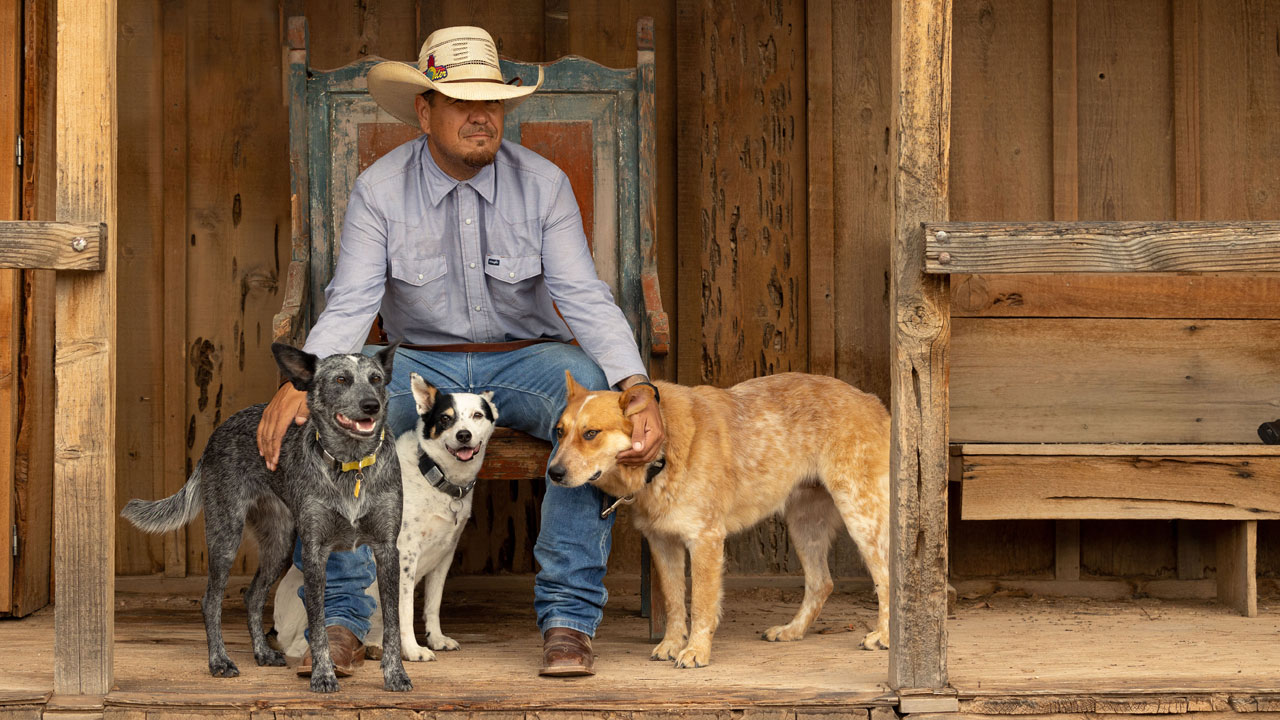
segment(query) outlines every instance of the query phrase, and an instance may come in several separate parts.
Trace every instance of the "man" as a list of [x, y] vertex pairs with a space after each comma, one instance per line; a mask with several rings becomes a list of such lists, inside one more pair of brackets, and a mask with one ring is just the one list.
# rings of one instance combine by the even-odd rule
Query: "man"
[[[412, 429], [417, 419], [408, 379], [414, 371], [445, 392], [494, 392], [501, 423], [549, 441], [565, 400], [564, 370], [589, 389], [625, 388], [648, 380], [633, 334], [606, 285], [596, 276], [578, 208], [565, 173], [536, 153], [501, 140], [505, 113], [542, 86], [523, 87], [502, 81], [495, 44], [487, 32], [470, 26], [437, 30], [424, 42], [417, 65], [383, 62], [369, 71], [369, 93], [384, 110], [427, 134], [392, 150], [358, 177], [347, 208], [335, 276], [326, 290], [326, 307], [309, 334], [304, 350], [321, 356], [358, 350], [379, 312], [388, 337], [403, 339], [391, 381], [388, 423], [396, 434]], [[540, 567], [535, 584], [535, 611], [544, 640], [542, 676], [593, 675], [591, 642], [608, 595], [603, 587], [613, 516], [599, 518], [604, 496], [590, 485], [567, 490], [548, 482], [535, 554]], [[326, 624], [335, 666], [348, 675], [359, 663], [374, 601], [364, 593], [375, 577], [368, 548], [332, 554], [327, 569]], [[285, 383], [269, 404], [259, 428], [259, 448], [269, 467], [275, 468], [281, 439], [290, 422], [305, 422], [305, 395]], [[621, 462], [646, 465], [656, 459], [664, 434], [660, 412], [654, 403], [636, 417], [633, 449], [618, 456]]]

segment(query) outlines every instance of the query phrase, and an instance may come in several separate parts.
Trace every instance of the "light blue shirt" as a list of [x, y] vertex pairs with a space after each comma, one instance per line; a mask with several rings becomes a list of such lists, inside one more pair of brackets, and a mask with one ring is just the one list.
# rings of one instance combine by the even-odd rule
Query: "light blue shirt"
[[326, 306], [306, 339], [305, 351], [322, 356], [360, 350], [379, 311], [387, 337], [417, 344], [496, 342], [537, 338], [576, 339], [614, 384], [632, 374], [647, 375], [631, 329], [606, 284], [597, 277], [577, 204], [566, 175], [550, 161], [517, 144], [503, 141], [494, 161], [465, 182], [449, 177], [434, 163], [423, 135], [389, 152], [358, 176], [347, 207], [335, 273], [325, 292]]

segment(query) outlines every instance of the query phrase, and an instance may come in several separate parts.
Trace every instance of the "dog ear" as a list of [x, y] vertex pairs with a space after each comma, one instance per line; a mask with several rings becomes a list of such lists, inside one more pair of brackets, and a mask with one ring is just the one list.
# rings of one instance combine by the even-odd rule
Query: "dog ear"
[[497, 406], [493, 403], [494, 391], [486, 391], [480, 394], [484, 401], [483, 405], [485, 409], [487, 419], [495, 423], [498, 416]]
[[434, 404], [438, 391], [435, 387], [428, 382], [415, 372], [410, 374], [411, 389], [414, 397], [416, 409], [420, 416], [426, 414]]
[[647, 408], [653, 398], [654, 390], [647, 385], [636, 384], [626, 389], [619, 398], [619, 404], [624, 413], [624, 417], [630, 417]]
[[385, 377], [390, 378], [392, 373], [393, 364], [396, 352], [400, 343], [398, 339], [376, 353], [373, 358], [382, 366]]
[[587, 391], [573, 379], [571, 371], [566, 369], [565, 372], [567, 395], [566, 393], [566, 399], [585, 393]]
[[271, 349], [280, 370], [288, 379], [298, 391], [308, 391], [314, 379], [318, 357], [284, 343], [272, 343]]

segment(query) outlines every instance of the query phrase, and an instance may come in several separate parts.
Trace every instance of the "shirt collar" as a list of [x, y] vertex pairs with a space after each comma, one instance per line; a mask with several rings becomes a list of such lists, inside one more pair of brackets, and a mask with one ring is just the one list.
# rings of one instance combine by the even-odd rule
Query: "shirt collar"
[[428, 198], [432, 206], [436, 206], [456, 187], [461, 184], [469, 185], [489, 203], [493, 204], [496, 193], [496, 161], [483, 168], [474, 176], [466, 181], [460, 181], [446, 174], [435, 162], [428, 147], [428, 142], [424, 135], [421, 147], [422, 164], [424, 171]]

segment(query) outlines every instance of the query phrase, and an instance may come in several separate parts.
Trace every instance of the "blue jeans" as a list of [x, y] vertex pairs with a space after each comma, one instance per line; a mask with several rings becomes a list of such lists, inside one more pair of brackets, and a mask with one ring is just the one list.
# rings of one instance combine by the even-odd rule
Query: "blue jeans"
[[[553, 341], [502, 353], [451, 353], [398, 349], [389, 388], [388, 426], [397, 435], [414, 428], [418, 418], [410, 387], [409, 374], [414, 371], [444, 393], [493, 391], [499, 424], [554, 443], [554, 427], [566, 403], [565, 370], [569, 370], [577, 383], [590, 390], [609, 389], [604, 373], [579, 347]], [[535, 580], [534, 606], [540, 631], [563, 626], [594, 636], [608, 596], [603, 584], [611, 543], [611, 530], [615, 515], [600, 519], [606, 496], [590, 484], [568, 490], [544, 479], [546, 491], [541, 510], [541, 523], [533, 554], [540, 567]], [[362, 547], [355, 551], [330, 553], [326, 581], [326, 625], [342, 624], [361, 638], [368, 632], [374, 605], [365, 591], [376, 576], [370, 548]], [[370, 354], [380, 348], [373, 345], [365, 350]], [[295, 551], [295, 565], [301, 560]]]

